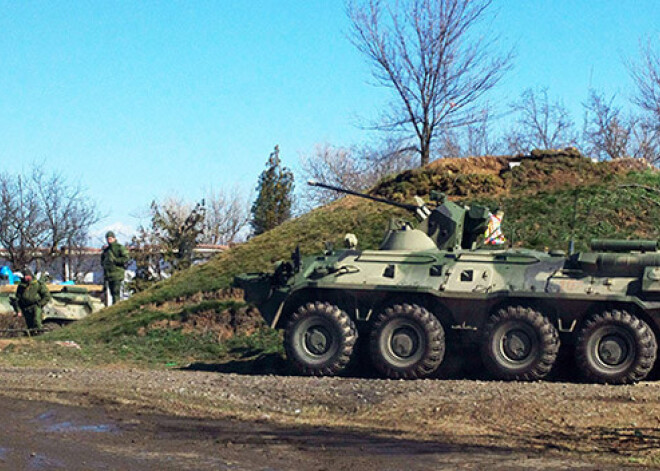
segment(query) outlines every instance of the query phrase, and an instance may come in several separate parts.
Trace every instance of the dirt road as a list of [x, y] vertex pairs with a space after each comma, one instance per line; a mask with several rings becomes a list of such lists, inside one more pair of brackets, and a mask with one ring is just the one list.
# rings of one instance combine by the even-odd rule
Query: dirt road
[[654, 466], [660, 441], [658, 395], [660, 385], [649, 383], [627, 387], [614, 387], [560, 383], [512, 383], [469, 381], [393, 381], [347, 378], [310, 378], [227, 374], [215, 372], [118, 369], [46, 369], [0, 368], [1, 393], [0, 420], [4, 427], [0, 440], [0, 469], [96, 469], [305, 470], [552, 469], [645, 469], [636, 463]]
[[[415, 470], [471, 468], [490, 469], [561, 469], [581, 463], [559, 457], [514, 452], [494, 447], [463, 446], [390, 439], [374, 438], [358, 433], [335, 432], [325, 428], [303, 427], [275, 427], [270, 425], [228, 420], [209, 420], [150, 414], [134, 415], [125, 410], [108, 412], [103, 406], [80, 407], [30, 401], [5, 400], [0, 411], [0, 419], [5, 426], [0, 441], [0, 463], [2, 469], [85, 470], [179, 470], [183, 469], [216, 470], [342, 470], [365, 469]], [[588, 470], [594, 467], [583, 464]]]

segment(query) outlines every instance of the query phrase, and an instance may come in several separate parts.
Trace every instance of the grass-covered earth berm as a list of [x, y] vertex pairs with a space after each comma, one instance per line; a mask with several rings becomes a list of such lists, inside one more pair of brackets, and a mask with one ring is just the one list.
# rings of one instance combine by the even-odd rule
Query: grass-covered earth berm
[[[240, 294], [230, 289], [233, 276], [243, 272], [269, 270], [276, 260], [288, 258], [297, 244], [304, 255], [322, 251], [325, 240], [339, 245], [346, 231], [356, 233], [361, 249], [377, 248], [390, 217], [404, 217], [413, 221], [413, 216], [389, 206], [353, 197], [345, 197], [329, 205], [314, 210], [222, 253], [209, 262], [180, 273], [127, 300], [62, 330], [42, 337], [42, 348], [57, 356], [62, 349], [50, 348], [51, 341], [73, 340], [83, 347], [65, 353], [71, 360], [97, 362], [124, 361], [157, 365], [179, 365], [194, 362], [217, 362], [259, 357], [278, 357], [281, 342], [278, 334], [260, 324], [258, 315], [241, 301]], [[505, 209], [503, 230], [513, 245], [539, 249], [566, 249], [572, 235], [577, 250], [585, 250], [593, 237], [658, 239], [660, 209], [659, 196], [648, 188], [660, 188], [660, 173], [640, 160], [624, 160], [596, 163], [572, 150], [536, 152], [524, 157], [483, 157], [439, 160], [426, 167], [385, 178], [370, 193], [401, 201], [411, 201], [413, 194], [428, 199], [430, 189], [441, 190], [458, 201], [476, 201]], [[24, 350], [20, 355], [11, 355], [12, 362], [19, 363], [26, 359]]]

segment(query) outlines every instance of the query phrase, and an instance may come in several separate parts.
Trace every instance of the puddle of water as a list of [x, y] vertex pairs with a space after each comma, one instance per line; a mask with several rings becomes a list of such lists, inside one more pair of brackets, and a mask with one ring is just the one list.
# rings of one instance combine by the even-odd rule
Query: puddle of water
[[9, 451], [9, 449], [2, 447], [0, 447], [0, 461], [5, 461], [7, 455]]
[[86, 425], [76, 425], [71, 422], [63, 422], [55, 424], [46, 427], [46, 432], [54, 432], [58, 433], [71, 432], [82, 432], [101, 433], [116, 432], [118, 427], [108, 424]]
[[36, 417], [36, 420], [41, 421], [45, 421], [51, 419], [55, 417], [55, 411], [51, 410], [47, 410], [49, 411], [44, 412]]
[[31, 457], [29, 461], [28, 468], [32, 470], [45, 470], [62, 469], [64, 468], [64, 464], [56, 460], [51, 459], [46, 456], [42, 454], [36, 454]]

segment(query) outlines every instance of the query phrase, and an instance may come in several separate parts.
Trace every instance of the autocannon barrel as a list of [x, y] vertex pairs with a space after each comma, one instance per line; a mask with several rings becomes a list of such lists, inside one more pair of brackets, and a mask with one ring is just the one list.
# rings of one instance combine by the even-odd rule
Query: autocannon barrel
[[308, 185], [327, 189], [356, 196], [374, 201], [380, 202], [416, 213], [419, 210], [420, 206], [411, 204], [401, 203], [374, 196], [335, 186], [311, 180], [308, 181]]

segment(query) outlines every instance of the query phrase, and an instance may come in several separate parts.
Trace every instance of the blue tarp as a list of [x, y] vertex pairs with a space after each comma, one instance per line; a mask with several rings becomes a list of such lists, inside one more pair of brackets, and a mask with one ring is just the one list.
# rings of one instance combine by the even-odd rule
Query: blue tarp
[[0, 268], [0, 274], [3, 278], [7, 278], [8, 282], [13, 285], [21, 280], [18, 276], [14, 275], [10, 268], [8, 266], [4, 266]]

